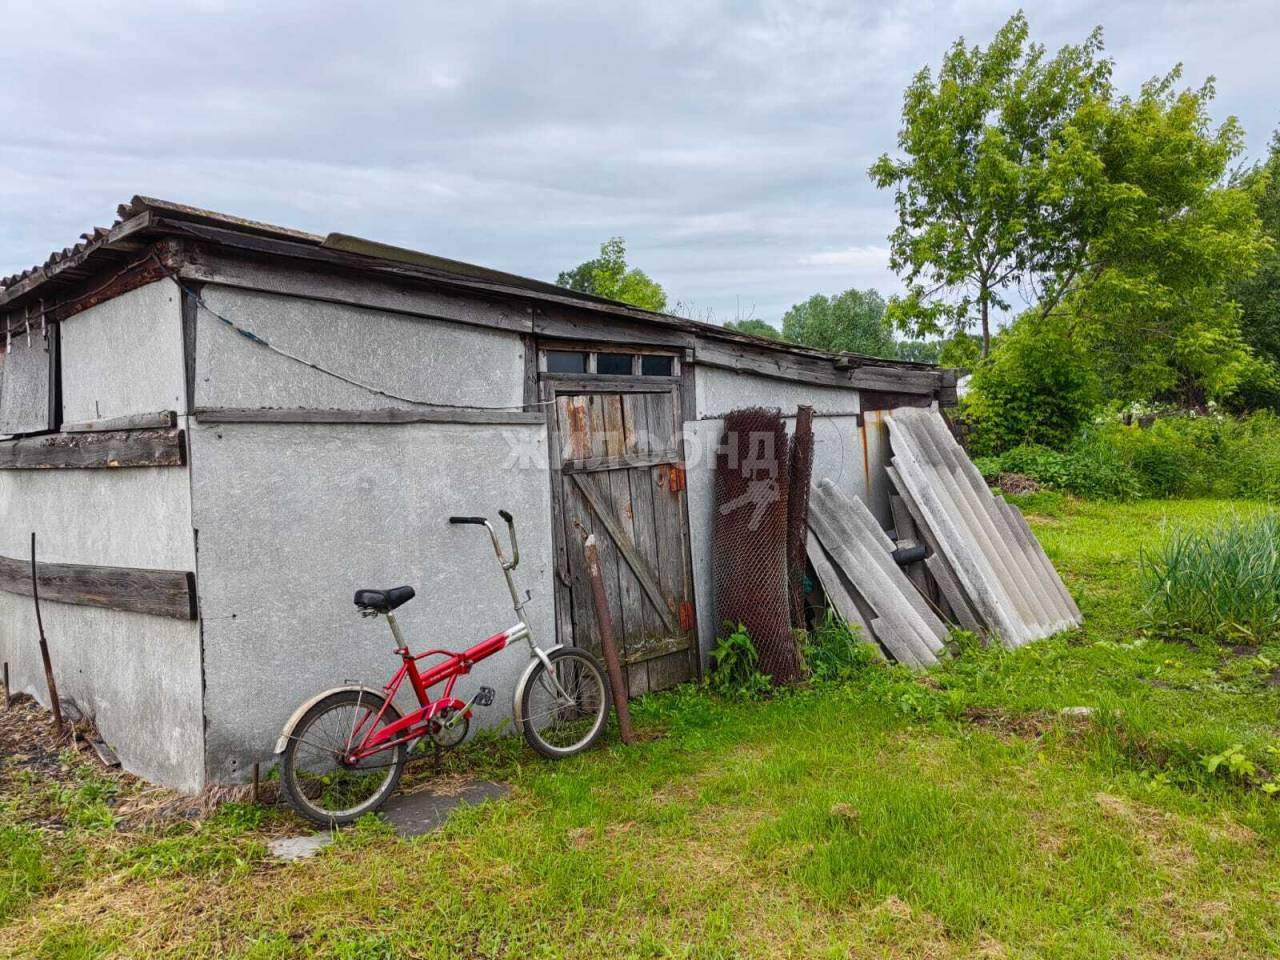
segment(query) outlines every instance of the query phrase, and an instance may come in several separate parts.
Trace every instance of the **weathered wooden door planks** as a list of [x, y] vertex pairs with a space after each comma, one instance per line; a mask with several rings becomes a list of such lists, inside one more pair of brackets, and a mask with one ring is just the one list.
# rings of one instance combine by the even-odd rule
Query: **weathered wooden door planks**
[[621, 648], [630, 696], [663, 689], [690, 678], [697, 670], [687, 514], [679, 430], [680, 386], [664, 383], [646, 386], [640, 378], [616, 393], [602, 383], [598, 392], [579, 385], [544, 383], [544, 397], [552, 402], [550, 416], [553, 440], [552, 461], [555, 507], [562, 534], [558, 548], [557, 607], [562, 638], [594, 650], [599, 646], [599, 633], [588, 580], [582, 532], [595, 533], [610, 612]]

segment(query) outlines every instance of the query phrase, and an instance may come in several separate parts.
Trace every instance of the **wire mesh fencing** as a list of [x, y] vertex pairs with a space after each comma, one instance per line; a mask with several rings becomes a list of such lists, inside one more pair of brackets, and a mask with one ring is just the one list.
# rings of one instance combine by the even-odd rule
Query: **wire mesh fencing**
[[716, 461], [712, 568], [715, 586], [717, 624], [722, 634], [742, 623], [755, 643], [761, 671], [782, 684], [800, 677], [799, 658], [791, 628], [791, 607], [788, 568], [788, 510], [790, 478], [790, 449], [783, 419], [778, 411], [752, 407], [727, 414]]

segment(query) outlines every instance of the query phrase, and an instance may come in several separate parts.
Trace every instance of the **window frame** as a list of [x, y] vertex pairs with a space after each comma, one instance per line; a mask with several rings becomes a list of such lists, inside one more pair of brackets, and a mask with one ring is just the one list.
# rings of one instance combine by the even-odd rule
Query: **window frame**
[[[603, 378], [628, 381], [671, 382], [680, 379], [684, 358], [682, 349], [618, 343], [541, 342], [537, 346], [537, 370], [539, 377], [546, 379], [564, 379]], [[581, 352], [586, 354], [586, 373], [561, 373], [548, 370], [548, 353]], [[630, 354], [632, 359], [631, 372], [623, 374], [606, 374], [598, 373], [598, 354]], [[658, 356], [671, 359], [671, 373], [666, 375], [646, 374], [642, 372], [643, 358], [647, 356]]]

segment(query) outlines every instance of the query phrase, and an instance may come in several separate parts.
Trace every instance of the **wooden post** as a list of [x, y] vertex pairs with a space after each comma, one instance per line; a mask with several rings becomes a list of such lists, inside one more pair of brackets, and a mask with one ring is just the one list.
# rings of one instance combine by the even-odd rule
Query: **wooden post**
[[36, 533], [32, 530], [31, 539], [31, 560], [32, 592], [39, 635], [39, 642], [48, 691], [56, 730], [60, 735], [64, 730], [63, 718], [48, 647], [43, 627], [40, 608], [36, 556]]
[[602, 576], [594, 535], [586, 535], [584, 542], [585, 556], [600, 633], [601, 647], [610, 679], [615, 710], [618, 716], [620, 735], [624, 745], [634, 742], [626, 690]]
[[4, 705], [6, 711], [11, 705], [12, 699], [10, 683], [9, 665], [6, 660], [3, 664]]

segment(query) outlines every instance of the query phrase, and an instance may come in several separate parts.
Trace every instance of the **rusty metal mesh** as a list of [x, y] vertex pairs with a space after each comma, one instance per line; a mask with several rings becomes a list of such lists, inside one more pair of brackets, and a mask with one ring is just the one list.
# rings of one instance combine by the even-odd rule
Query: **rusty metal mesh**
[[799, 677], [799, 659], [791, 629], [787, 561], [789, 446], [784, 424], [778, 411], [755, 408], [731, 412], [725, 419], [725, 428], [716, 457], [715, 508], [712, 567], [716, 591], [716, 617], [720, 635], [740, 623], [744, 625], [759, 651], [759, 669], [777, 682], [788, 682]]
[[813, 410], [811, 406], [802, 405], [798, 407], [789, 452], [789, 465], [787, 515], [787, 549], [788, 585], [792, 627], [806, 629], [803, 581], [805, 576], [809, 495], [812, 473], [814, 447], [813, 424]]

